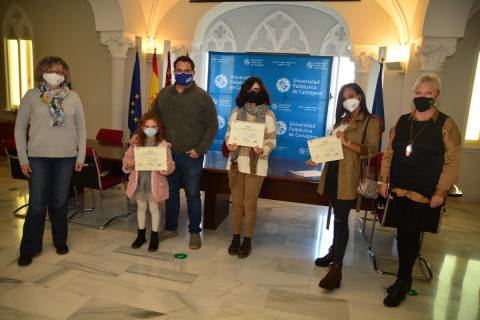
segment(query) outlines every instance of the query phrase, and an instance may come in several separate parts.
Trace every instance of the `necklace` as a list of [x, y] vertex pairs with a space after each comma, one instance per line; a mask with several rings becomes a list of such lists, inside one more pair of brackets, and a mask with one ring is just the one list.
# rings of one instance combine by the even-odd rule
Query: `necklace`
[[408, 157], [412, 154], [413, 150], [413, 144], [415, 140], [420, 134], [428, 125], [430, 122], [430, 120], [427, 120], [426, 122], [420, 130], [412, 137], [413, 133], [413, 124], [414, 120], [412, 117], [410, 132], [409, 144], [407, 145], [405, 150], [406, 152], [406, 156]]

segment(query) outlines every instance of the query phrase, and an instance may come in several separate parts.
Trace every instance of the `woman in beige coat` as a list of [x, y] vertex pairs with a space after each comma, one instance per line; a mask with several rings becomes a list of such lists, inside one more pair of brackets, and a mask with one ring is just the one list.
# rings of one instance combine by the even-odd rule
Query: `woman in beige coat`
[[[330, 270], [318, 285], [325, 289], [332, 290], [340, 287], [342, 275], [341, 270], [349, 236], [348, 221], [349, 212], [354, 207], [358, 196], [357, 191], [361, 172], [361, 158], [370, 156], [376, 152], [379, 138], [379, 129], [378, 122], [372, 116], [366, 106], [365, 94], [359, 85], [354, 82], [343, 86], [339, 92], [336, 111], [336, 120], [332, 134], [337, 136], [341, 141], [343, 147], [344, 159], [325, 163], [319, 183], [318, 190], [319, 194], [327, 194], [332, 204], [335, 218], [334, 223], [334, 234], [333, 243], [326, 256], [316, 259], [315, 265], [322, 267], [330, 266]], [[317, 164], [310, 160], [306, 163], [313, 166]]]

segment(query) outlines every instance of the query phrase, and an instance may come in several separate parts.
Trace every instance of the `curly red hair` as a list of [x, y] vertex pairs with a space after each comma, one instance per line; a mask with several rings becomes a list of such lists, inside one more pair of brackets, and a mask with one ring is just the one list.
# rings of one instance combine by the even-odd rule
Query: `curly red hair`
[[145, 113], [142, 116], [139, 124], [136, 131], [135, 130], [135, 135], [137, 135], [139, 139], [139, 145], [141, 146], [145, 146], [146, 141], [147, 137], [143, 130], [146, 122], [149, 120], [154, 120], [157, 124], [157, 132], [155, 136], [156, 143], [160, 143], [164, 138], [163, 131], [163, 127], [162, 123], [160, 119], [157, 115], [156, 113], [150, 111]]

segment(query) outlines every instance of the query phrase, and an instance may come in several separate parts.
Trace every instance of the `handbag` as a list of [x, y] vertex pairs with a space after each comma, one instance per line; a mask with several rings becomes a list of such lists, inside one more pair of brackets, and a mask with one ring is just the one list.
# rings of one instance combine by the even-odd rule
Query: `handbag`
[[221, 147], [221, 150], [223, 157], [227, 158], [229, 155], [230, 151], [228, 149], [227, 145], [226, 140], [224, 140]]
[[[373, 180], [368, 177], [368, 170], [363, 170], [363, 164], [362, 167], [362, 172], [367, 172], [367, 173], [363, 174], [360, 180], [359, 184], [357, 188], [357, 193], [361, 195], [363, 197], [367, 199], [377, 199], [379, 194], [379, 187], [377, 181]], [[369, 166], [370, 161], [369, 157], [367, 166]]]
[[[371, 156], [369, 154], [368, 160], [366, 164], [366, 170], [365, 167], [365, 162], [366, 161], [362, 160], [361, 169], [361, 175], [359, 184], [357, 187], [357, 193], [363, 197], [367, 199], [378, 199], [378, 193], [379, 189], [377, 181], [370, 178], [369, 173]], [[367, 129], [369, 121], [370, 121], [371, 117], [369, 117], [365, 126], [362, 138], [362, 144], [364, 144]]]

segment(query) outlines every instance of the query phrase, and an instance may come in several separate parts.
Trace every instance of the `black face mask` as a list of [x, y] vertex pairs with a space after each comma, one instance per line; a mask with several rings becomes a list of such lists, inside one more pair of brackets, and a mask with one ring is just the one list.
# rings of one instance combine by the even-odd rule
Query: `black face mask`
[[246, 95], [246, 102], [253, 103], [257, 104], [255, 105], [260, 105], [264, 103], [267, 99], [266, 98], [266, 94], [262, 91], [258, 92], [252, 91], [248, 91]]
[[418, 111], [423, 112], [429, 110], [434, 104], [434, 100], [433, 98], [423, 97], [417, 97], [413, 99], [413, 104], [414, 102], [415, 107]]

